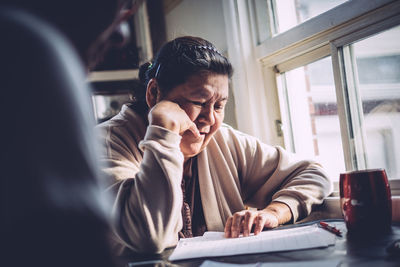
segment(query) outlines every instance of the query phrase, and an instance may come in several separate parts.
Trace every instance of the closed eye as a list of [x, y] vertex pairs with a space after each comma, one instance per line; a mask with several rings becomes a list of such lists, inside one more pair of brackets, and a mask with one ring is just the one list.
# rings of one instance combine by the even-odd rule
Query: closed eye
[[191, 101], [191, 103], [197, 106], [203, 106], [207, 103], [203, 103], [195, 101]]
[[224, 110], [227, 100], [225, 99], [223, 99], [223, 100], [216, 103], [215, 102], [214, 109], [218, 111]]
[[216, 111], [220, 111], [224, 110], [225, 105], [215, 105], [214, 108]]

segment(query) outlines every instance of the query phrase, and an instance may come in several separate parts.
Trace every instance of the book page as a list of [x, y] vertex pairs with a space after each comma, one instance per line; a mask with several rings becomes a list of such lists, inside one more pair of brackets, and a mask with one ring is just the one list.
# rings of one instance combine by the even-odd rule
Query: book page
[[322, 267], [320, 266], [327, 267], [338, 267], [341, 261], [340, 259], [330, 259], [328, 260], [323, 260], [305, 261], [283, 262], [279, 262], [259, 263], [261, 262], [250, 264], [239, 264], [225, 263], [207, 260], [203, 262], [200, 266], [201, 267]]
[[257, 253], [268, 252], [295, 250], [320, 247], [326, 247], [335, 243], [336, 237], [331, 233], [318, 227], [317, 224], [286, 229], [264, 231], [257, 235], [252, 235], [248, 237], [230, 238], [225, 238], [223, 232], [206, 232], [202, 237], [186, 238], [179, 241], [177, 246], [169, 258], [170, 261], [184, 259], [204, 257], [210, 257]]

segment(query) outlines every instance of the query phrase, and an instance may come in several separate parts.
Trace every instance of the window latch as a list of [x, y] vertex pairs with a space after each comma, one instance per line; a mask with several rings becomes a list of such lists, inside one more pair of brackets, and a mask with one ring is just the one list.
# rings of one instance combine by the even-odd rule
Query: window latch
[[283, 125], [281, 120], [278, 119], [276, 120], [275, 121], [276, 132], [278, 137], [282, 137], [283, 135]]

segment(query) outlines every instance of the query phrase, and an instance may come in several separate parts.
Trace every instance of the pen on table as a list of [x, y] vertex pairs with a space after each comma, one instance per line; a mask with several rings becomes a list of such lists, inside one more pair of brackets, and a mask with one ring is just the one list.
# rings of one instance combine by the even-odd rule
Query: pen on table
[[319, 221], [319, 226], [325, 230], [326, 230], [336, 235], [341, 237], [342, 235], [340, 230], [333, 226], [332, 226], [325, 222], [321, 221], [320, 223]]

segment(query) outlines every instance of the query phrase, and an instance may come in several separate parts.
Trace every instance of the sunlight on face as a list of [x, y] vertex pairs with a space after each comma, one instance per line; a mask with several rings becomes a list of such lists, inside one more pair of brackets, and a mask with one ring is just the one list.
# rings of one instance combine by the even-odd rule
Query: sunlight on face
[[228, 84], [228, 76], [207, 72], [202, 72], [198, 74], [190, 76], [186, 82], [174, 88], [166, 95], [165, 99], [176, 103], [186, 112], [189, 117], [196, 125], [201, 135], [201, 138], [196, 138], [191, 131], [187, 131], [183, 134], [180, 146], [182, 153], [184, 154], [185, 160], [198, 154], [206, 147], [212, 137], [222, 124], [224, 117], [225, 106], [227, 102], [229, 89]]

